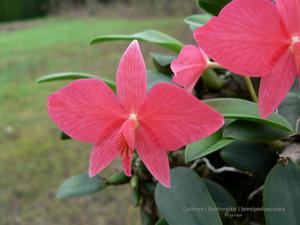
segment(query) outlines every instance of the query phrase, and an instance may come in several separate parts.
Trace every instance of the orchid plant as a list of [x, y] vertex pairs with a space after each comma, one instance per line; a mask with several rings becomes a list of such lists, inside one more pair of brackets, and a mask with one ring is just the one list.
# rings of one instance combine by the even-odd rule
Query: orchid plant
[[[60, 80], [75, 80], [48, 97], [48, 114], [62, 132], [62, 139], [73, 139], [93, 144], [89, 165], [89, 172], [74, 176], [65, 181], [59, 189], [57, 196], [63, 199], [93, 194], [111, 186], [129, 184], [132, 190], [132, 203], [141, 209], [142, 225], [211, 225], [234, 224], [300, 225], [300, 217], [296, 209], [300, 202], [300, 169], [297, 164], [300, 158], [299, 133], [298, 125], [300, 113], [300, 94], [296, 80], [300, 62], [300, 0], [210, 0], [198, 0], [198, 5], [208, 13], [186, 17], [185, 21], [190, 27], [197, 45], [185, 45], [175, 38], [155, 30], [147, 30], [136, 34], [100, 36], [92, 40], [90, 44], [120, 40], [132, 40], [120, 60], [116, 75], [116, 82], [86, 73], [65, 73], [51, 74], [38, 79], [39, 83]], [[156, 71], [147, 71], [138, 41], [156, 44], [173, 51], [172, 55], [157, 53], [151, 54]], [[119, 156], [124, 170], [105, 178], [101, 176], [101, 171]]]

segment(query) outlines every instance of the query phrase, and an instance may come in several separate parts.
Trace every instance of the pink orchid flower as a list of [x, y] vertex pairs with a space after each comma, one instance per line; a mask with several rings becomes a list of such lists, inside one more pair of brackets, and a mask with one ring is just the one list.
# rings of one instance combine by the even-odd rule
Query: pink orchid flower
[[276, 4], [270, 0], [232, 0], [220, 13], [218, 17], [214, 17], [204, 26], [197, 29], [194, 34], [196, 40], [210, 57], [223, 66], [235, 73], [247, 76], [254, 76], [262, 77], [259, 92], [259, 107], [261, 116], [265, 118], [269, 116], [278, 106], [287, 94], [296, 78], [296, 74], [300, 72], [300, 0], [277, 0]]
[[153, 176], [166, 187], [170, 187], [169, 165], [167, 152], [176, 150], [187, 144], [205, 137], [216, 131], [223, 125], [224, 121], [222, 116], [190, 94], [175, 85], [166, 83], [158, 83], [147, 93], [147, 77], [145, 64], [137, 41], [133, 41], [125, 52], [121, 59], [117, 73], [117, 96], [103, 81], [95, 79], [82, 79], [74, 81], [65, 87], [49, 96], [48, 110], [50, 116], [61, 130], [73, 138], [82, 141], [92, 143], [93, 147], [90, 158], [89, 171], [90, 176], [96, 175], [115, 159], [118, 154], [121, 158], [124, 171], [127, 176], [131, 176], [131, 159], [135, 148], [140, 158]]
[[174, 74], [173, 81], [174, 82], [179, 85], [185, 88], [188, 92], [192, 92], [193, 89], [202, 74], [207, 67], [208, 65], [209, 60], [208, 56], [204, 53], [202, 49], [197, 47], [193, 45], [187, 45], [182, 48], [182, 49], [178, 56], [171, 64], [171, 69]]

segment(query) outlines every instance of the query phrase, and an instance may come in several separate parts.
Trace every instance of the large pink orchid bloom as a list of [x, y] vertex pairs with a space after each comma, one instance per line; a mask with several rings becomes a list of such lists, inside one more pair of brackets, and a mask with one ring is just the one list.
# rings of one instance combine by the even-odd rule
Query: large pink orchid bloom
[[197, 29], [194, 34], [195, 38], [199, 44], [209, 56], [223, 66], [235, 73], [247, 76], [255, 76], [262, 77], [259, 92], [259, 107], [261, 116], [265, 118], [269, 116], [278, 106], [287, 94], [296, 78], [296, 74], [300, 72], [300, 0], [276, 0], [276, 4], [269, 0], [232, 0], [220, 13], [218, 17], [214, 17], [204, 26]]
[[208, 56], [204, 53], [202, 49], [193, 45], [187, 45], [183, 47], [178, 56], [171, 64], [171, 69], [174, 74], [173, 81], [174, 82], [179, 85], [185, 88], [188, 92], [192, 92], [193, 89], [202, 74], [207, 67], [208, 65], [209, 60]]
[[223, 117], [215, 111], [184, 90], [174, 85], [166, 83], [158, 83], [147, 93], [147, 80], [146, 67], [137, 41], [133, 41], [123, 55], [120, 62], [117, 74], [117, 96], [103, 81], [95, 79], [83, 79], [74, 81], [65, 87], [50, 96], [48, 108], [50, 116], [65, 133], [77, 140], [94, 144], [90, 158], [89, 172], [90, 176], [94, 176], [107, 166], [119, 154], [121, 158], [125, 175], [131, 176], [131, 162], [134, 149], [136, 149], [139, 156], [153, 176], [166, 187], [170, 187], [169, 165], [167, 152], [176, 150], [187, 144], [205, 137], [218, 130], [224, 123]]

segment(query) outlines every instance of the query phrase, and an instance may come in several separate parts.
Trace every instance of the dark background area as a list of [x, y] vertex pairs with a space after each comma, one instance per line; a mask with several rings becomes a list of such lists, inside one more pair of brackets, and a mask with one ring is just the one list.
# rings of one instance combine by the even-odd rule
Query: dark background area
[[115, 10], [109, 10], [111, 16], [153, 16], [162, 15], [166, 16], [171, 15], [185, 15], [197, 11], [195, 1], [191, 0], [190, 1], [174, 0], [0, 0], [0, 22], [20, 20], [59, 14], [76, 11], [76, 15], [81, 10], [81, 14], [90, 15], [105, 15], [106, 17], [107, 7]]

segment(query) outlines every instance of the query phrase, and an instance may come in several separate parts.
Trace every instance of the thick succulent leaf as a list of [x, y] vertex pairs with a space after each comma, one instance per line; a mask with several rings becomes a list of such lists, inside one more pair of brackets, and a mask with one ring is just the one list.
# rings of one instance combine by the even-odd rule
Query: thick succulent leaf
[[281, 225], [285, 224], [292, 225], [299, 225], [300, 223], [299, 204], [300, 206], [300, 169], [298, 165], [289, 160], [287, 164], [278, 163], [272, 170], [267, 177], [264, 187], [263, 192], [263, 199], [264, 207], [273, 209], [269, 211], [265, 211], [265, 216], [267, 225]]
[[236, 203], [233, 197], [232, 196], [224, 187], [217, 183], [213, 181], [207, 179], [203, 179], [203, 180], [211, 195], [215, 203], [218, 208], [231, 208], [236, 207]]
[[228, 145], [234, 141], [233, 139], [227, 138], [223, 138], [222, 135], [222, 131], [219, 131], [208, 137], [192, 143], [186, 146], [185, 153], [185, 161], [188, 162], [192, 161], [205, 156], [214, 152]]
[[151, 53], [150, 56], [151, 54], [153, 65], [154, 65], [156, 70], [161, 73], [168, 75], [172, 75], [173, 74], [170, 67], [171, 62], [177, 57], [173, 55], [168, 55], [156, 53]]
[[148, 77], [148, 82], [147, 86], [149, 90], [153, 85], [155, 85], [157, 83], [164, 82], [168, 83], [172, 83], [171, 78], [162, 73], [150, 70], [147, 71]]
[[300, 117], [300, 95], [295, 93], [289, 93], [287, 97], [285, 98], [281, 104], [278, 109], [278, 113], [282, 116], [287, 119], [292, 126], [295, 133], [299, 133], [300, 131], [299, 125]]
[[224, 128], [223, 137], [228, 138], [236, 139], [244, 141], [269, 141], [281, 139], [291, 134], [291, 132], [287, 132], [267, 125], [246, 121], [238, 120], [233, 122]]
[[281, 116], [276, 114], [272, 114], [269, 118], [263, 119], [260, 117], [257, 104], [252, 102], [240, 99], [234, 98], [218, 98], [214, 99], [211, 99], [203, 101], [214, 108], [221, 113], [222, 113], [225, 118], [232, 119], [237, 119], [251, 121], [267, 125], [287, 131], [292, 131], [292, 128], [289, 122]]
[[224, 6], [230, 2], [232, 0], [197, 0], [198, 6], [207, 12], [212, 14], [214, 15], [218, 15], [218, 14]]
[[96, 78], [100, 80], [102, 80], [109, 86], [113, 89], [115, 90], [116, 84], [115, 86], [115, 82], [105, 78], [90, 74], [77, 72], [63, 72], [61, 73], [56, 73], [43, 76], [39, 78], [36, 82], [38, 83], [42, 83], [55, 81], [68, 80], [72, 80], [90, 78]]
[[276, 164], [277, 158], [276, 152], [272, 149], [266, 144], [245, 142], [240, 141], [236, 141], [225, 148], [221, 151], [221, 156], [226, 163], [240, 170], [249, 172], [257, 176], [259, 180], [263, 180], [274, 165]]
[[57, 193], [57, 198], [63, 199], [67, 199], [77, 197], [89, 195], [93, 194], [99, 191], [100, 191], [106, 187], [106, 183], [105, 182], [101, 177], [97, 176], [90, 178], [88, 174], [84, 172], [84, 174], [77, 175], [70, 178], [65, 181], [60, 187]]
[[117, 41], [126, 40], [131, 41], [137, 39], [137, 40], [159, 45], [169, 49], [175, 52], [179, 52], [181, 49], [183, 45], [180, 41], [164, 33], [160, 32], [156, 30], [146, 30], [141, 32], [133, 34], [122, 35], [110, 35], [100, 36], [95, 38], [91, 40], [90, 44], [92, 44], [110, 41]]
[[185, 18], [184, 22], [188, 24], [189, 25], [191, 30], [194, 30], [203, 25], [207, 23], [212, 17], [212, 15], [208, 14], [199, 14], [197, 15], [192, 15]]
[[121, 185], [126, 183], [130, 183], [129, 182], [131, 178], [125, 175], [126, 174], [122, 171], [123, 172], [119, 172], [111, 176], [106, 180], [106, 184], [111, 185]]
[[160, 218], [156, 223], [155, 225], [168, 225], [167, 221], [163, 218]]
[[[206, 225], [210, 224], [217, 225], [221, 225], [222, 223], [218, 212], [204, 212], [207, 207], [216, 208], [216, 206], [205, 184], [201, 178], [192, 170], [187, 168], [178, 167], [171, 170], [171, 182], [172, 180], [171, 188], [166, 188], [159, 184], [157, 185], [155, 193], [155, 201], [161, 216], [165, 218], [169, 225], [181, 225], [185, 224], [192, 225]], [[197, 211], [192, 211], [191, 208], [197, 208]]]

